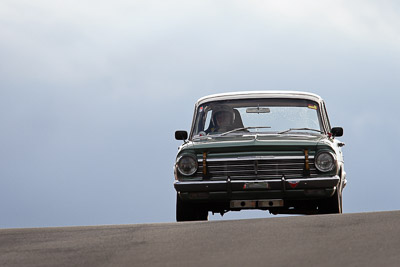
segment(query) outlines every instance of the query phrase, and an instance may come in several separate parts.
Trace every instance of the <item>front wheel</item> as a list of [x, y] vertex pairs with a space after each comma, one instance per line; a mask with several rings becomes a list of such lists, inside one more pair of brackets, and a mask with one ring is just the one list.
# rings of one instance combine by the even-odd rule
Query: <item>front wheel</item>
[[177, 193], [176, 208], [176, 220], [177, 222], [186, 221], [207, 221], [208, 219], [208, 211], [205, 209], [194, 204], [188, 203], [183, 201]]
[[318, 214], [341, 214], [342, 212], [342, 193], [339, 187], [338, 187], [334, 195], [331, 197], [325, 200], [321, 201], [319, 205], [318, 206]]

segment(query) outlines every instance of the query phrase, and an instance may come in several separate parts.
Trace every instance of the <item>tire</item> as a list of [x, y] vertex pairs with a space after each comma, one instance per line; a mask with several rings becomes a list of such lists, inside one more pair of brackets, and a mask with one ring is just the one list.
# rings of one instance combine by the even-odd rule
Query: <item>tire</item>
[[205, 209], [193, 204], [184, 202], [179, 196], [177, 193], [176, 208], [176, 220], [177, 222], [188, 221], [207, 221], [208, 219], [208, 210]]
[[342, 193], [340, 188], [338, 187], [336, 191], [333, 196], [325, 200], [321, 201], [319, 205], [318, 206], [318, 214], [341, 214], [342, 212]]

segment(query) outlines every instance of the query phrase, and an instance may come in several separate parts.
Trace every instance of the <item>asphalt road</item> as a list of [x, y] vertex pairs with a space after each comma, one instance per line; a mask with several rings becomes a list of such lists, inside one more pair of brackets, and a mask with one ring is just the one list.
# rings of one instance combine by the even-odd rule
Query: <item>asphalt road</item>
[[0, 266], [179, 266], [349, 266], [400, 266], [400, 211], [333, 215], [304, 216], [226, 221], [126, 225], [80, 227], [41, 228], [25, 229], [0, 229]]

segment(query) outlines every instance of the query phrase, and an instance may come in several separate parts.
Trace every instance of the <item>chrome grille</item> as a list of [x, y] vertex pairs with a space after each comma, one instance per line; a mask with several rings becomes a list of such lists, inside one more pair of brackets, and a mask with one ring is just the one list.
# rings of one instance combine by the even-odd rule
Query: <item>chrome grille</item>
[[[210, 180], [220, 180], [225, 179], [229, 176], [232, 179], [280, 179], [284, 174], [286, 178], [302, 178], [304, 174], [305, 161], [304, 157], [286, 157], [279, 159], [274, 158], [268, 159], [247, 159], [243, 160], [237, 159], [215, 159], [207, 160], [207, 169]], [[314, 157], [309, 157], [310, 177], [314, 177], [317, 176], [317, 171], [314, 164]], [[203, 176], [203, 164], [202, 160], [199, 160], [199, 168], [196, 176]]]

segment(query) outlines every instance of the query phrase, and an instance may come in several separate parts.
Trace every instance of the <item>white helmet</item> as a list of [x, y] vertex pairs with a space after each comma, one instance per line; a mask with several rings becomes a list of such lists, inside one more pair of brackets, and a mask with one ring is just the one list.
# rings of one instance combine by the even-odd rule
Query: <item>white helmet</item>
[[218, 105], [212, 108], [212, 118], [215, 124], [216, 119], [215, 119], [217, 114], [223, 112], [229, 113], [230, 114], [232, 119], [231, 123], [233, 123], [235, 118], [235, 114], [232, 107], [231, 107], [227, 105]]

